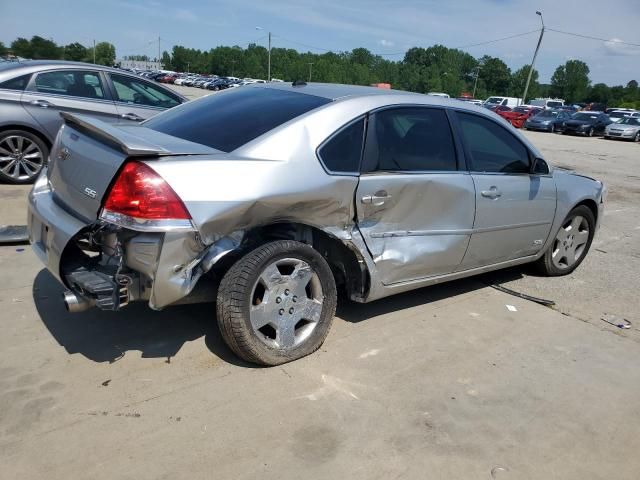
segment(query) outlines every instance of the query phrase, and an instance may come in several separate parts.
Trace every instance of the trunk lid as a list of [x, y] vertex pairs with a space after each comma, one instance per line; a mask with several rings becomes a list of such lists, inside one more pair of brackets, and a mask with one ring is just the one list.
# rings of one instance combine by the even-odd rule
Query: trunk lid
[[208, 155], [222, 153], [206, 146], [184, 140], [138, 125], [113, 125], [85, 116], [62, 113], [65, 123], [60, 132], [50, 155], [48, 177], [56, 202], [90, 223], [97, 218], [105, 196], [115, 176], [127, 159], [136, 158], [150, 160], [169, 155]]

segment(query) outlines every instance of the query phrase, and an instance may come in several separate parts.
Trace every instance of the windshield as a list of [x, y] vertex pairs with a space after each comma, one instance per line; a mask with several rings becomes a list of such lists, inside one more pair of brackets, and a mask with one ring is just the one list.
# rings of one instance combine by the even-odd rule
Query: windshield
[[635, 118], [627, 117], [623, 119], [617, 124], [621, 125], [623, 124], [625, 125], [640, 126], [640, 118]]
[[200, 100], [190, 102], [160, 114], [143, 123], [147, 127], [183, 139], [208, 146], [224, 152], [232, 151], [265, 133], [301, 115], [330, 102], [326, 98], [295, 92], [266, 88], [244, 87], [219, 94], [208, 96]]
[[553, 118], [558, 116], [558, 112], [555, 111], [545, 110], [536, 115], [536, 117], [543, 118]]
[[592, 122], [591, 121], [597, 120], [598, 116], [598, 114], [592, 114], [581, 112], [574, 114], [571, 118], [575, 120], [586, 121]]
[[555, 108], [562, 107], [563, 105], [563, 103], [558, 101], [549, 101], [547, 104], [547, 106], [551, 108]]
[[622, 118], [629, 115], [629, 113], [620, 111], [616, 111], [609, 113], [609, 115], [612, 118]]
[[515, 107], [517, 108], [513, 109], [514, 112], [523, 113], [527, 113], [531, 110], [529, 108], [525, 107]]
[[503, 98], [504, 97], [489, 97], [485, 102], [485, 103], [494, 104], [499, 104], [502, 102]]

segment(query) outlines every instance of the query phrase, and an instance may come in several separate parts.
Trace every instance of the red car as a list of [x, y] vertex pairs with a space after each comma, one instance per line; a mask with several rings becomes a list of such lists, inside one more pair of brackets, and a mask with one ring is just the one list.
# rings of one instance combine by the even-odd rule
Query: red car
[[496, 113], [512, 124], [515, 128], [522, 128], [522, 127], [527, 119], [538, 114], [538, 113], [542, 111], [542, 108], [529, 106], [519, 106], [510, 111], [496, 111]]

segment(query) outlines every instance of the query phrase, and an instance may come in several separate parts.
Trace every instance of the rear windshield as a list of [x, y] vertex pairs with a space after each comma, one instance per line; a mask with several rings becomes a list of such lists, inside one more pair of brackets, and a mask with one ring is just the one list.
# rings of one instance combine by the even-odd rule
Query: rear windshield
[[325, 98], [295, 92], [266, 88], [240, 87], [235, 90], [208, 96], [203, 99], [187, 103], [158, 115], [145, 122], [144, 126], [163, 133], [208, 146], [224, 152], [232, 151], [265, 133], [311, 110], [330, 102]]

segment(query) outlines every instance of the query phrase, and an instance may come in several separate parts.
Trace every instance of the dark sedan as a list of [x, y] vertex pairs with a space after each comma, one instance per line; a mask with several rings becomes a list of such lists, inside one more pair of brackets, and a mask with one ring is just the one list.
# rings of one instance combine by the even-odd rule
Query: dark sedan
[[570, 119], [571, 115], [567, 112], [563, 110], [543, 110], [543, 111], [534, 116], [527, 119], [524, 125], [524, 129], [531, 130], [546, 131], [551, 133], [563, 130], [562, 124]]
[[568, 120], [563, 123], [563, 134], [577, 134], [591, 137], [595, 135], [602, 135], [607, 125], [612, 123], [611, 119], [605, 114], [601, 112], [587, 111], [576, 113]]

